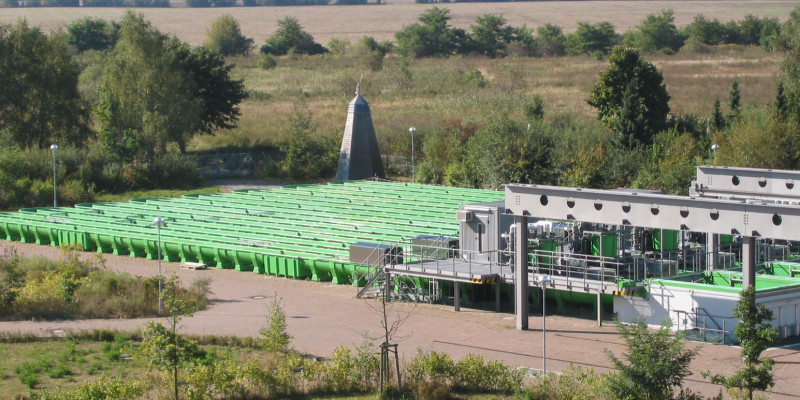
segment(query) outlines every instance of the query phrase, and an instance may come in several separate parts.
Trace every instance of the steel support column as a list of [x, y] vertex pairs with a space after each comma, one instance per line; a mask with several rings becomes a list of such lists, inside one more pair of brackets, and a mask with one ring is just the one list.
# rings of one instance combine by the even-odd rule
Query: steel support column
[[515, 216], [515, 225], [514, 254], [515, 265], [514, 283], [516, 322], [516, 329], [521, 330], [528, 330], [528, 305], [528, 256], [527, 252], [528, 246], [528, 218], [524, 216]]
[[707, 264], [706, 269], [712, 271], [718, 269], [719, 251], [719, 234], [707, 233], [706, 236], [706, 246]]
[[597, 322], [598, 326], [602, 326], [602, 295], [599, 291], [597, 294]]
[[501, 291], [500, 293], [501, 287], [499, 282], [494, 284], [495, 292], [495, 312], [500, 312], [501, 304]]
[[460, 284], [458, 281], [454, 281], [454, 311], [458, 312], [459, 310], [460, 312]]
[[746, 236], [742, 238], [742, 276], [743, 281], [742, 283], [744, 289], [752, 285], [755, 285], [756, 255], [756, 238], [754, 237]]

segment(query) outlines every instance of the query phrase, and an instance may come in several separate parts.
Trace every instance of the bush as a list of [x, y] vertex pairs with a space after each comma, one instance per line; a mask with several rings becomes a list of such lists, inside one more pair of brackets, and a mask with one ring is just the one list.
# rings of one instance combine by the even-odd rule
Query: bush
[[76, 47], [79, 53], [88, 50], [105, 50], [113, 47], [117, 39], [117, 31], [119, 28], [118, 24], [108, 22], [100, 18], [85, 17], [72, 23], [67, 27], [68, 35], [68, 42]]
[[566, 43], [566, 52], [573, 55], [579, 55], [586, 54], [593, 55], [600, 54], [605, 55], [609, 53], [613, 47], [619, 43], [619, 38], [612, 24], [604, 21], [596, 24], [592, 24], [585, 22], [579, 22], [578, 27], [575, 32], [567, 36]]
[[[156, 277], [148, 278], [135, 277], [125, 273], [118, 273], [102, 269], [102, 263], [96, 260], [80, 261], [72, 248], [66, 248], [58, 263], [41, 258], [15, 258], [8, 262], [0, 264], [0, 288], [13, 292], [14, 296], [0, 296], [0, 319], [10, 320], [36, 318], [127, 318], [157, 315], [158, 281]], [[200, 310], [208, 305], [208, 280], [196, 280], [190, 289], [179, 289], [180, 296]]]
[[661, 15], [649, 14], [634, 30], [627, 33], [624, 38], [623, 43], [628, 46], [636, 48], [643, 52], [663, 52], [668, 54], [672, 54], [678, 51], [684, 44], [685, 38], [682, 33], [678, 30], [674, 23], [674, 13], [670, 10], [662, 10]]
[[486, 80], [485, 80], [481, 71], [474, 67], [470, 67], [470, 68], [464, 75], [464, 82], [470, 85], [476, 86], [481, 88], [486, 86], [487, 84]]
[[684, 45], [680, 48], [680, 53], [691, 54], [711, 54], [715, 52], [715, 48], [705, 43], [699, 38], [695, 36], [691, 36], [685, 41]]
[[280, 55], [285, 55], [289, 53], [313, 55], [326, 53], [328, 51], [322, 45], [314, 41], [313, 37], [303, 29], [296, 18], [288, 16], [278, 21], [279, 27], [275, 34], [266, 39], [266, 43], [261, 48], [261, 52], [265, 54]]
[[236, 55], [244, 55], [248, 54], [253, 45], [253, 40], [242, 35], [238, 21], [229, 14], [225, 14], [213, 21], [207, 32], [206, 47], [216, 51], [225, 56]]
[[690, 24], [685, 27], [684, 34], [688, 37], [695, 37], [701, 42], [708, 45], [716, 45], [728, 43], [737, 43], [738, 28], [734, 22], [727, 25], [722, 23], [717, 19], [710, 20], [701, 14], [698, 14]]
[[326, 46], [332, 54], [339, 55], [345, 55], [350, 47], [351, 45], [350, 40], [346, 39], [338, 38], [334, 37], [329, 40]]
[[547, 23], [537, 29], [537, 40], [539, 48], [544, 56], [560, 56], [566, 54], [566, 38], [561, 27]]

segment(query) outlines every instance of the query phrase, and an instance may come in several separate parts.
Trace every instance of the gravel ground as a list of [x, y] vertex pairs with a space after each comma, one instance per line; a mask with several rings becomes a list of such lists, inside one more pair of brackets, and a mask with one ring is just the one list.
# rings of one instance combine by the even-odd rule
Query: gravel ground
[[[354, 345], [381, 334], [379, 302], [355, 298], [356, 290], [353, 286], [281, 278], [231, 270], [185, 270], [177, 263], [163, 263], [165, 274], [176, 273], [185, 283], [201, 277], [210, 278], [214, 301], [209, 308], [183, 320], [181, 330], [186, 333], [247, 336], [256, 336], [264, 324], [268, 306], [276, 295], [282, 299], [287, 318], [288, 332], [293, 336], [292, 345], [298, 351], [324, 357], [330, 354], [338, 345]], [[540, 317], [531, 317], [528, 331], [514, 330], [514, 315], [462, 308], [461, 313], [448, 306], [424, 304], [391, 303], [388, 307], [390, 315], [405, 319], [395, 338], [402, 356], [409, 358], [419, 349], [447, 352], [457, 359], [471, 353], [503, 361], [509, 365], [536, 368], [542, 368], [542, 334]], [[603, 349], [619, 355], [625, 350], [614, 326], [599, 327], [592, 321], [548, 315], [546, 333], [548, 370], [559, 371], [572, 364], [592, 368], [599, 372], [610, 372], [610, 363]], [[690, 347], [701, 346], [700, 353], [691, 366], [694, 373], [686, 381], [688, 388], [712, 396], [720, 391], [720, 386], [710, 384], [699, 375], [702, 370], [731, 375], [740, 365], [739, 349], [735, 347], [689, 343]], [[103, 328], [116, 329], [140, 329], [147, 319], [129, 320], [92, 320], [0, 322], [0, 331], [32, 332], [43, 335], [56, 335], [63, 331]], [[796, 398], [800, 393], [800, 346], [769, 349], [765, 354], [775, 359], [776, 384], [771, 399]], [[122, 256], [104, 255], [107, 267], [140, 275], [155, 275], [158, 271], [158, 261]], [[60, 250], [52, 247], [0, 241], [0, 248], [13, 248], [21, 255], [57, 258]], [[95, 253], [84, 253], [83, 257], [91, 257]]]

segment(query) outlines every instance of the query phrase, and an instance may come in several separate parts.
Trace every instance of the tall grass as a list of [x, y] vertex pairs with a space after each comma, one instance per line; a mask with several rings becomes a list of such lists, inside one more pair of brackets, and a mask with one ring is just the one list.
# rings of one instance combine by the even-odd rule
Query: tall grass
[[[356, 84], [362, 71], [364, 76], [361, 86], [362, 95], [370, 102], [373, 120], [382, 153], [394, 155], [392, 145], [398, 136], [407, 136], [408, 126], [415, 126], [421, 134], [439, 129], [443, 121], [453, 118], [483, 121], [492, 113], [504, 113], [515, 119], [522, 116], [521, 99], [539, 94], [544, 101], [545, 113], [562, 112], [587, 121], [595, 119], [595, 111], [585, 101], [608, 62], [584, 56], [491, 59], [480, 57], [453, 57], [446, 59], [425, 59], [405, 60], [392, 55], [384, 59], [382, 69], [374, 71], [364, 67], [361, 60], [351, 56], [330, 54], [322, 56], [296, 56], [279, 58], [277, 68], [266, 71], [259, 69], [254, 56], [235, 58], [234, 77], [244, 80], [251, 97], [244, 101], [239, 126], [235, 129], [197, 138], [190, 144], [193, 151], [238, 145], [275, 145], [285, 140], [292, 105], [300, 96], [305, 98], [313, 114], [319, 136], [343, 132], [348, 102], [353, 98]], [[716, 97], [726, 102], [732, 79], [739, 79], [744, 104], [766, 104], [772, 99], [781, 55], [770, 54], [757, 47], [723, 46], [712, 49], [711, 54], [644, 55], [663, 72], [671, 100], [672, 113], [678, 115], [689, 113], [702, 117], [710, 114]], [[466, 82], [463, 76], [472, 68], [478, 69], [488, 83], [484, 88]]]
[[[16, 256], [10, 259], [0, 261], [0, 288], [3, 292], [0, 298], [0, 319], [10, 320], [29, 319], [121, 318], [132, 318], [158, 315], [158, 277], [143, 278], [104, 269], [102, 259], [83, 261], [79, 260], [74, 248], [65, 248], [59, 261], [51, 261], [41, 257], [22, 258]], [[202, 310], [208, 305], [208, 281], [198, 280], [189, 288], [182, 289], [179, 294]]]

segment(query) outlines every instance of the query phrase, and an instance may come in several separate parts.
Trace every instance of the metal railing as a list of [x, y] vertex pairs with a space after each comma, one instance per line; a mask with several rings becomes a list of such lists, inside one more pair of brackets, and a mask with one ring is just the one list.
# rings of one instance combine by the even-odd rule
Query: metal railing
[[686, 339], [712, 343], [725, 344], [734, 344], [738, 342], [733, 333], [733, 331], [738, 321], [735, 317], [712, 315], [702, 308], [697, 308], [692, 311], [675, 310], [677, 317], [676, 331], [683, 332]]

